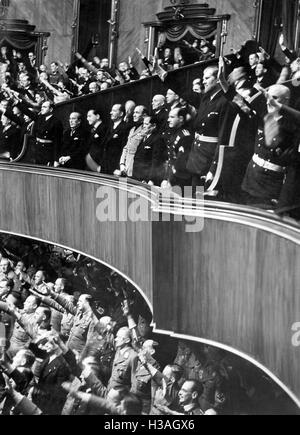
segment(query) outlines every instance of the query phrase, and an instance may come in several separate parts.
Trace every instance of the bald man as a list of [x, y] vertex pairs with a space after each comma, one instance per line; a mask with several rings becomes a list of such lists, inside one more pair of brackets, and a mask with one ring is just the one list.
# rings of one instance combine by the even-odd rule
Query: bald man
[[255, 152], [249, 165], [242, 186], [247, 195], [246, 199], [246, 203], [250, 205], [257, 205], [267, 209], [276, 207], [286, 177], [287, 169], [291, 164], [297, 151], [297, 137], [295, 124], [289, 120], [287, 116], [282, 115], [274, 105], [270, 104], [270, 100], [274, 100], [278, 103], [288, 106], [290, 101], [290, 90], [286, 87], [282, 85], [273, 85], [268, 91], [267, 114], [264, 118], [264, 113], [259, 113], [261, 121], [256, 138], [255, 147]]
[[168, 111], [166, 107], [165, 106], [166, 100], [164, 95], [162, 95], [158, 94], [153, 97], [152, 104], [152, 111], [153, 109], [152, 115], [156, 117], [158, 130], [164, 131], [167, 125], [168, 115]]

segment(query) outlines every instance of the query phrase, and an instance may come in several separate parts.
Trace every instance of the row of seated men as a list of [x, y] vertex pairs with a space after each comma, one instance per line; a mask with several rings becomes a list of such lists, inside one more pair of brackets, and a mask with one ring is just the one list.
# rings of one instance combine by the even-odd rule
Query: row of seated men
[[150, 320], [144, 312], [136, 317], [142, 304], [133, 298], [133, 293], [119, 294], [116, 281], [115, 295], [107, 305], [105, 294], [100, 292], [101, 307], [95, 305], [91, 294], [78, 293], [75, 298], [65, 278], [57, 278], [54, 284], [45, 281], [45, 272], [37, 270], [32, 279], [28, 274], [23, 261], [17, 262], [15, 267], [6, 257], [1, 259], [0, 301], [1, 319], [0, 330], [2, 334], [5, 324], [6, 348], [1, 348], [0, 377], [0, 406], [2, 414], [47, 415], [85, 415], [89, 414], [134, 415], [202, 415], [264, 413], [291, 413], [295, 411], [286, 398], [269, 380], [248, 364], [244, 364], [232, 355], [226, 354], [208, 346], [201, 346], [182, 341], [168, 340], [151, 332]]

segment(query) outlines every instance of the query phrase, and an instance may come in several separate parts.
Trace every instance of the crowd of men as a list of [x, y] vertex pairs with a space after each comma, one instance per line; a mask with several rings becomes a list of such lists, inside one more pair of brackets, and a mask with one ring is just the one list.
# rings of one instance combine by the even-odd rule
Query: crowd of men
[[233, 355], [208, 346], [182, 340], [178, 341], [153, 333], [151, 326], [151, 313], [139, 294], [127, 281], [109, 269], [75, 253], [40, 243], [27, 241], [10, 236], [1, 236], [0, 293], [0, 414], [5, 415], [104, 415], [211, 415], [224, 414], [291, 413], [296, 411], [286, 396], [272, 381], [252, 365]]
[[[12, 68], [18, 76], [19, 89], [17, 93], [7, 85], [2, 86], [4, 96], [0, 104], [2, 127], [0, 133], [0, 157], [12, 160], [23, 152], [24, 137], [29, 138], [30, 162], [41, 165], [91, 171], [122, 177], [130, 177], [144, 183], [169, 189], [179, 185], [184, 195], [184, 188], [191, 185], [195, 196], [198, 187], [203, 187], [207, 196], [220, 200], [251, 205], [283, 213], [295, 209], [295, 216], [299, 215], [300, 198], [297, 187], [300, 174], [299, 157], [300, 59], [284, 45], [282, 36], [279, 41], [287, 63], [278, 71], [269, 55], [261, 48], [259, 52], [250, 53], [246, 60], [239, 50], [204, 69], [203, 76], [195, 79], [189, 89], [185, 89], [168, 73], [174, 66], [170, 50], [166, 48], [163, 58], [156, 55], [148, 65], [151, 74], [157, 74], [165, 84], [166, 95], [153, 95], [152, 108], [137, 104], [133, 101], [122, 101], [111, 108], [110, 121], [94, 106], [87, 113], [75, 112], [70, 114], [68, 130], [63, 131], [62, 121], [55, 115], [55, 103], [43, 92], [35, 93], [29, 67], [27, 71], [21, 71], [25, 63], [17, 62], [18, 69]], [[109, 71], [107, 59], [99, 60], [89, 63], [78, 54], [78, 61], [85, 65], [86, 87], [90, 86], [90, 75], [116, 74]], [[69, 74], [56, 63], [52, 63], [49, 76], [39, 84], [56, 85]], [[123, 62], [116, 75], [129, 73], [128, 78], [117, 83], [122, 83], [140, 78], [130, 63]], [[31, 68], [34, 69], [34, 58], [30, 52]], [[7, 51], [2, 47], [2, 62]], [[181, 52], [177, 49], [176, 60]], [[7, 65], [14, 65], [11, 60]]]

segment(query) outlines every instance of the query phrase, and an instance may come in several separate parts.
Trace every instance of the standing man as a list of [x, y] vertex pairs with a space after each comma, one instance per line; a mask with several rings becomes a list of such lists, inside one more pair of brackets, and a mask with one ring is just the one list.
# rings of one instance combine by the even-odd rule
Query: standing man
[[182, 187], [191, 185], [191, 176], [186, 167], [192, 144], [193, 138], [190, 131], [184, 128], [187, 118], [187, 113], [185, 109], [176, 108], [172, 110], [171, 109], [168, 120], [171, 134], [166, 138], [167, 144], [167, 158], [165, 176], [164, 181], [168, 183], [172, 186], [178, 186]]
[[[204, 94], [198, 94], [194, 93], [184, 98], [195, 107], [199, 106], [198, 113], [193, 124], [193, 129], [195, 132], [195, 136], [187, 165], [188, 170], [192, 176], [192, 184], [195, 189], [198, 186], [203, 186], [208, 175], [215, 158], [218, 154], [219, 146], [224, 145], [222, 135], [223, 125], [225, 117], [231, 109], [230, 104], [226, 99], [218, 81], [218, 66], [210, 66], [204, 70], [203, 78]], [[156, 70], [163, 81], [178, 93], [182, 93], [182, 85], [169, 78], [167, 73], [156, 67]], [[226, 130], [231, 131], [231, 118], [228, 116]]]
[[97, 158], [96, 162], [99, 163], [97, 171], [105, 174], [112, 175], [117, 167], [119, 166], [122, 151], [127, 142], [129, 127], [124, 121], [125, 111], [124, 107], [120, 104], [116, 104], [112, 107], [111, 114], [110, 112], [112, 122], [104, 140], [103, 149], [103, 156], [101, 160]]
[[122, 327], [117, 333], [115, 341], [116, 353], [113, 364], [111, 377], [108, 384], [108, 392], [112, 389], [125, 390], [130, 390], [133, 383], [133, 377], [134, 377], [138, 362], [138, 355], [131, 346], [131, 330], [127, 327]]
[[87, 146], [87, 134], [86, 130], [82, 127], [82, 116], [79, 112], [75, 112], [70, 114], [69, 121], [70, 128], [66, 130], [63, 136], [62, 147], [58, 163], [55, 164], [56, 167], [60, 166], [61, 167], [83, 170], [85, 169], [85, 157], [88, 151]]
[[[61, 140], [63, 133], [63, 126], [60, 120], [56, 118], [53, 112], [55, 106], [49, 101], [45, 101], [42, 105], [40, 114], [36, 117], [36, 121], [33, 130], [33, 134], [36, 140], [36, 164], [51, 166], [53, 166], [54, 162], [58, 162], [61, 146]], [[33, 114], [29, 114], [33, 118]]]
[[129, 177], [132, 177], [134, 160], [137, 149], [144, 137], [143, 128], [143, 121], [146, 114], [147, 110], [145, 106], [137, 106], [134, 110], [133, 119], [135, 126], [131, 129], [129, 134], [127, 143], [123, 150], [122, 155], [120, 161], [120, 170], [121, 174], [125, 174]]
[[87, 120], [89, 125], [91, 129], [88, 140], [88, 153], [86, 157], [86, 162], [89, 169], [95, 172], [97, 172], [99, 166], [97, 161], [102, 159], [103, 155], [103, 143], [107, 133], [107, 128], [102, 121], [100, 112], [95, 109], [90, 109], [87, 114]]

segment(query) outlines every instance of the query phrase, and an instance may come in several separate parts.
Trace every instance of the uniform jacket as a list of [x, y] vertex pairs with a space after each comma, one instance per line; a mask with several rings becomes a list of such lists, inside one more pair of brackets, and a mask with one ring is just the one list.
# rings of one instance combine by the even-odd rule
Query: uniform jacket
[[117, 350], [114, 360], [113, 364], [111, 377], [108, 386], [108, 390], [115, 388], [126, 388], [130, 389], [132, 385], [136, 370], [138, 362], [138, 357], [136, 352], [129, 346], [122, 349]]
[[[281, 172], [276, 171], [261, 167], [252, 160], [250, 161], [243, 183], [243, 190], [250, 194], [251, 196], [261, 198], [265, 200], [279, 199], [284, 182], [287, 169], [295, 159], [295, 153], [297, 153], [298, 138], [296, 134], [295, 125], [284, 116], [275, 119], [273, 114], [269, 114], [262, 118], [262, 114], [258, 114], [263, 122], [258, 131], [255, 144], [255, 154], [261, 159], [285, 169]], [[275, 122], [278, 129], [272, 140], [272, 144], [268, 144], [266, 140], [266, 129], [269, 123]]]
[[[35, 123], [33, 130], [33, 134], [35, 138], [46, 140], [51, 140], [53, 144], [37, 144], [37, 150], [38, 156], [42, 156], [47, 152], [47, 157], [51, 163], [58, 160], [61, 153], [61, 142], [63, 134], [63, 127], [61, 121], [54, 117], [56, 116], [47, 117], [39, 115]], [[39, 163], [39, 161], [36, 162]]]

